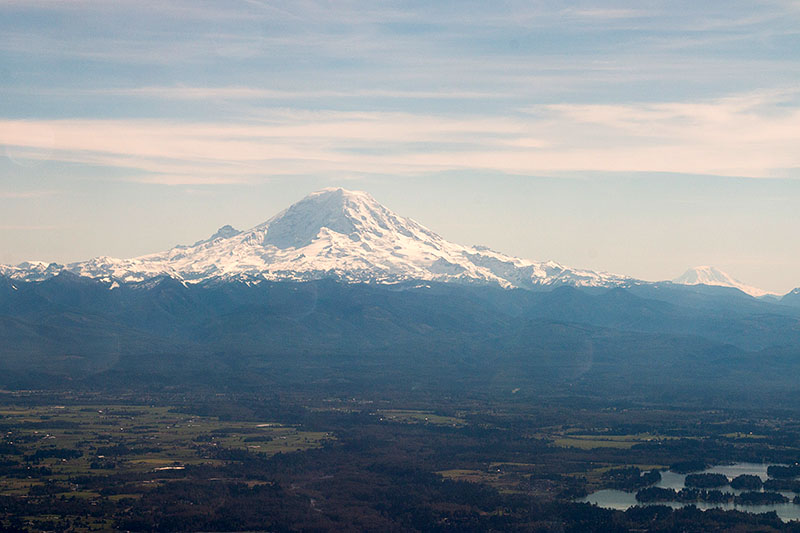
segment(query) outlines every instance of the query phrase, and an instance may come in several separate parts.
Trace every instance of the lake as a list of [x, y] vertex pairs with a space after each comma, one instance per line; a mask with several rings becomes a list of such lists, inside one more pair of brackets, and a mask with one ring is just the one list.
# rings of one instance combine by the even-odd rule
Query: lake
[[[604, 508], [620, 510], [624, 510], [637, 505], [664, 505], [676, 508], [693, 505], [702, 510], [715, 508], [719, 509], [744, 511], [752, 513], [760, 513], [775, 512], [784, 521], [800, 520], [800, 505], [789, 503], [766, 505], [737, 505], [732, 503], [720, 504], [697, 502], [692, 504], [675, 502], [661, 502], [645, 503], [637, 502], [635, 496], [636, 492], [628, 492], [617, 490], [607, 489], [598, 491], [577, 501], [594, 504]], [[720, 465], [702, 471], [702, 473], [717, 473], [725, 475], [730, 479], [743, 474], [758, 475], [764, 482], [767, 478], [767, 469], [770, 464], [748, 463], [738, 463], [730, 465]], [[683, 489], [686, 475], [667, 471], [661, 471], [662, 480], [653, 486], [677, 490]], [[744, 491], [732, 489], [730, 486], [719, 489], [725, 492], [738, 494]], [[796, 495], [790, 492], [781, 492], [791, 500]]]

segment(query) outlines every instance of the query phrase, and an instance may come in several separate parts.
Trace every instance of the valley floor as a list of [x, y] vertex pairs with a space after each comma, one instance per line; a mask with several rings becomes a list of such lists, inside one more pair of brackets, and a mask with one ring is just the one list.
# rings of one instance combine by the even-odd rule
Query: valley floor
[[[222, 531], [627, 531], [800, 531], [800, 523], [783, 522], [775, 515], [653, 505], [621, 511], [608, 510], [576, 501], [598, 489], [617, 489], [634, 493], [648, 484], [643, 472], [737, 462], [792, 464], [800, 459], [800, 420], [795, 412], [768, 410], [700, 410], [664, 405], [604, 402], [589, 398], [487, 398], [447, 395], [332, 395], [279, 390], [266, 394], [214, 394], [202, 391], [114, 393], [19, 391], [0, 394], [0, 522], [7, 531], [185, 531], [189, 530]], [[800, 493], [800, 482], [787, 481], [786, 488]]]

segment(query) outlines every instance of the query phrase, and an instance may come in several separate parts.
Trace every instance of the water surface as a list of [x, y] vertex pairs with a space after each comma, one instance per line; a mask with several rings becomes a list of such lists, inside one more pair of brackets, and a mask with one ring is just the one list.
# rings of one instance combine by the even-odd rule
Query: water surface
[[[624, 511], [636, 505], [664, 505], [674, 508], [678, 508], [693, 505], [702, 510], [712, 509], [735, 510], [753, 513], [760, 513], [775, 512], [784, 521], [800, 520], [800, 506], [792, 503], [765, 505], [739, 505], [731, 503], [722, 504], [698, 502], [694, 503], [666, 502], [640, 503], [636, 501], [635, 492], [628, 492], [610, 489], [605, 489], [593, 493], [579, 501], [594, 504], [604, 508]], [[764, 481], [768, 478], [767, 471], [769, 464], [749, 463], [735, 463], [737, 464], [716, 466], [703, 471], [701, 473], [719, 473], [725, 475], [730, 479], [743, 474], [756, 475]], [[667, 471], [661, 471], [662, 480], [653, 486], [678, 490], [685, 488], [685, 475]], [[743, 491], [733, 489], [729, 486], [719, 489], [725, 492], [738, 494]], [[781, 492], [791, 500], [796, 495], [790, 492]]]

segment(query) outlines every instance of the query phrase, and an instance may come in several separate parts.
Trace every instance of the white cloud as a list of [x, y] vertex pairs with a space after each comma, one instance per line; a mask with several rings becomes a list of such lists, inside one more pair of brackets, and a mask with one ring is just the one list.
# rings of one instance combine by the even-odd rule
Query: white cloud
[[10, 146], [17, 157], [43, 158], [102, 167], [126, 169], [133, 180], [173, 184], [252, 182], [269, 176], [304, 175], [330, 176], [376, 174], [408, 175], [444, 170], [477, 169], [508, 173], [538, 175], [565, 172], [668, 172], [738, 176], [755, 178], [785, 176], [785, 169], [800, 168], [800, 106], [796, 104], [797, 93], [788, 91], [741, 94], [709, 101], [635, 104], [565, 104], [537, 106], [511, 116], [439, 116], [431, 114], [263, 109], [246, 123], [196, 123], [150, 120], [0, 120], [0, 143]]

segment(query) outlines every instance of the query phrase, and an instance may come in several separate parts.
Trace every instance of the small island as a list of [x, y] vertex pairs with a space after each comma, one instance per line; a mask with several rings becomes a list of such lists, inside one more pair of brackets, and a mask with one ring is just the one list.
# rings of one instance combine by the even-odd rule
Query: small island
[[800, 477], [800, 464], [796, 464], [787, 466], [779, 465], [773, 465], [768, 467], [767, 473], [770, 478], [788, 480]]
[[[733, 503], [737, 505], [764, 505], [788, 503], [790, 499], [779, 493], [750, 491], [735, 495], [729, 492], [723, 492], [719, 490], [705, 490], [693, 488], [685, 488], [678, 491], [659, 487], [648, 487], [637, 492], [636, 500], [641, 503], [667, 502], [690, 503], [711, 503], [716, 504]], [[796, 497], [794, 503], [800, 502], [800, 498]]]
[[636, 467], [621, 468], [613, 469], [606, 472], [603, 476], [610, 487], [620, 490], [631, 492], [641, 488], [656, 484], [662, 479], [661, 473], [657, 470], [643, 471]]
[[685, 477], [685, 487], [705, 489], [724, 487], [729, 484], [729, 480], [725, 475], [716, 473], [701, 473], [697, 474], [690, 474]]
[[756, 475], [746, 474], [742, 474], [731, 480], [730, 485], [733, 489], [741, 490], [756, 491], [761, 490], [763, 483], [760, 477]]
[[745, 492], [735, 497], [734, 502], [739, 505], [765, 505], [785, 503], [789, 503], [789, 498], [779, 493], [771, 492], [758, 492], [753, 491], [749, 492]]

